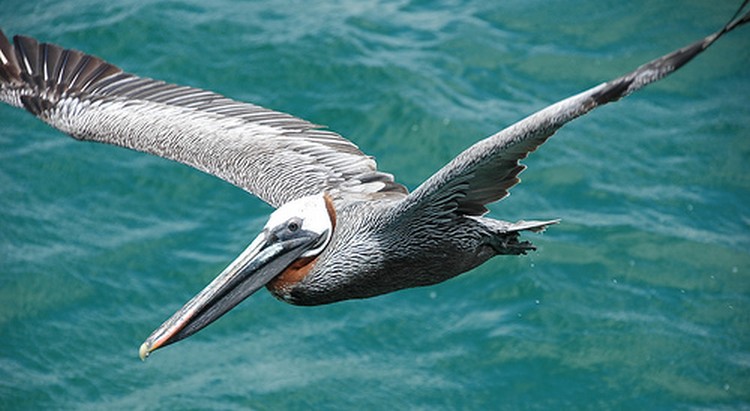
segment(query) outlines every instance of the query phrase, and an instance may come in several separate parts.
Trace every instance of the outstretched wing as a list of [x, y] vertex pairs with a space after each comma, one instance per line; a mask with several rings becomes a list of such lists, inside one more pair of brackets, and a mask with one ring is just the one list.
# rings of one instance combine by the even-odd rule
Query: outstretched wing
[[721, 30], [694, 43], [643, 65], [627, 74], [556, 103], [471, 146], [432, 176], [408, 196], [399, 212], [405, 209], [428, 211], [436, 218], [442, 215], [460, 214], [478, 216], [487, 212], [486, 205], [506, 197], [509, 189], [519, 182], [518, 174], [526, 168], [519, 162], [542, 144], [560, 128], [567, 123], [602, 105], [618, 100], [643, 87], [664, 77], [677, 70], [707, 48], [720, 37], [735, 28], [750, 21], [750, 12], [746, 12], [742, 17], [736, 18], [749, 1], [745, 0], [737, 13]]
[[235, 101], [209, 91], [171, 84], [126, 73], [99, 58], [20, 36], [15, 36], [13, 46], [0, 30], [0, 100], [24, 108], [44, 121], [77, 139], [114, 144], [178, 161], [219, 177], [252, 193], [276, 207], [296, 198], [327, 191], [335, 198], [354, 195], [364, 198], [405, 197], [407, 192], [403, 186], [394, 182], [391, 175], [377, 171], [375, 161], [361, 152], [354, 144], [335, 133], [290, 115]]

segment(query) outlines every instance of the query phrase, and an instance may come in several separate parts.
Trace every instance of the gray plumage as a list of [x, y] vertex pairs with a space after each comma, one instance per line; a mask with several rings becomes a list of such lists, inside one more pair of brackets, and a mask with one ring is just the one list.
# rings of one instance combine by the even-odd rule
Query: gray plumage
[[291, 303], [309, 305], [327, 303], [350, 298], [364, 298], [404, 288], [437, 283], [471, 269], [497, 254], [523, 254], [534, 246], [518, 237], [522, 230], [540, 231], [557, 220], [509, 223], [483, 217], [487, 204], [503, 199], [525, 167], [519, 162], [568, 122], [600, 106], [619, 99], [677, 70], [729, 31], [749, 21], [750, 12], [732, 20], [717, 33], [646, 64], [625, 75], [554, 104], [469, 147], [410, 194], [388, 174], [377, 170], [375, 161], [338, 134], [292, 116], [250, 104], [238, 102], [211, 92], [131, 75], [98, 58], [17, 35], [13, 46], [0, 30], [0, 100], [25, 109], [52, 126], [80, 140], [95, 141], [131, 148], [184, 163], [237, 185], [276, 207], [306, 196], [326, 193], [333, 201], [336, 217], [334, 234], [306, 276], [295, 284], [270, 289], [276, 296]]

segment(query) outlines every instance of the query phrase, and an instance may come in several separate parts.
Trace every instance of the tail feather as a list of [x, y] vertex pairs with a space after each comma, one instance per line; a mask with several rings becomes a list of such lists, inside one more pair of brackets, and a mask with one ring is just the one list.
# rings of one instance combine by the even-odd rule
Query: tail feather
[[525, 221], [523, 220], [513, 223], [481, 217], [473, 217], [491, 231], [492, 235], [488, 236], [490, 245], [498, 255], [520, 255], [537, 249], [530, 241], [520, 241], [521, 232], [525, 231], [529, 231], [537, 233], [544, 231], [548, 226], [559, 223], [560, 219], [541, 221]]
[[509, 232], [532, 231], [530, 232], [539, 233], [545, 231], [548, 226], [560, 223], [560, 219], [553, 219], [555, 220], [539, 221], [527, 221], [521, 220], [515, 223], [511, 223], [506, 230]]

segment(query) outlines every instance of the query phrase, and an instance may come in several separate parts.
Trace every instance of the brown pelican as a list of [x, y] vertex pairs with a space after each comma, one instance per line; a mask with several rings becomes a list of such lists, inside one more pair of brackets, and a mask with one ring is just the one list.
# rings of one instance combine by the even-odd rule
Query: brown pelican
[[139, 349], [142, 359], [155, 350], [196, 333], [264, 286], [276, 297], [291, 304], [314, 305], [374, 296], [406, 288], [436, 284], [472, 269], [496, 255], [519, 255], [535, 248], [519, 238], [521, 231], [541, 231], [558, 220], [506, 222], [485, 217], [486, 205], [506, 197], [525, 167], [519, 163], [566, 123], [606, 103], [613, 102], [677, 70], [725, 34], [750, 20], [750, 11], [739, 17], [748, 0], [721, 30], [687, 46], [645, 64], [631, 72], [549, 106], [466, 149], [410, 193], [390, 175], [377, 170], [375, 161], [342, 136], [290, 115], [229, 99], [209, 91], [138, 77], [93, 56], [16, 35], [12, 45], [0, 30], [0, 100], [28, 111], [76, 139], [114, 144], [182, 162], [232, 183], [277, 207], [256, 239], [206, 287], [152, 333]]

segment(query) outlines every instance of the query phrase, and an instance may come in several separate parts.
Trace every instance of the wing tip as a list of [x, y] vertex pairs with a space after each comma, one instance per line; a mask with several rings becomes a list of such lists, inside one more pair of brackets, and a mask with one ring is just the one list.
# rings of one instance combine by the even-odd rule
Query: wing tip
[[632, 72], [606, 83], [602, 89], [591, 96], [596, 105], [601, 105], [618, 100], [647, 85], [663, 78], [682, 67], [709, 47], [722, 36], [738, 27], [750, 22], [750, 11], [741, 14], [750, 0], [745, 0], [735, 13], [721, 29], [695, 42], [642, 65]]
[[122, 72], [119, 68], [94, 56], [48, 43], [41, 43], [29, 36], [14, 35], [12, 44], [0, 28], [0, 99], [14, 105], [23, 107], [37, 116], [54, 106], [57, 100], [64, 94], [86, 92], [102, 81]]
[[14, 47], [0, 28], [0, 87], [8, 84], [21, 82], [20, 69], [15, 57]]

